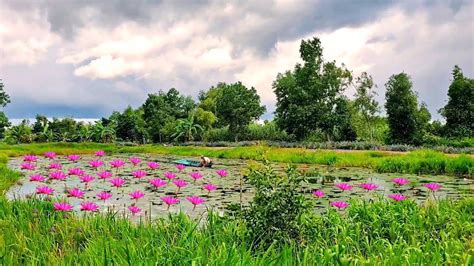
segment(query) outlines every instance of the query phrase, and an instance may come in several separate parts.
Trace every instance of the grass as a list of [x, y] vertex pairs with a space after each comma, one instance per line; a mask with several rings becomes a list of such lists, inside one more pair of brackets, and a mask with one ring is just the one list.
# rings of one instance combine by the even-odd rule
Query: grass
[[370, 168], [382, 173], [393, 173], [391, 172], [418, 174], [441, 174], [470, 177], [474, 176], [474, 157], [470, 155], [449, 155], [429, 150], [421, 150], [404, 153], [397, 153], [377, 151], [356, 151], [342, 152], [323, 150], [314, 150], [299, 148], [282, 148], [263, 146], [235, 147], [221, 148], [186, 146], [188, 147], [178, 146], [144, 145], [138, 146], [120, 146], [109, 144], [85, 143], [49, 143], [45, 144], [7, 145], [0, 144], [0, 161], [7, 156], [19, 156], [30, 153], [35, 154], [41, 154], [47, 151], [53, 150], [60, 154], [81, 153], [91, 153], [98, 149], [102, 149], [108, 152], [119, 153], [136, 153], [169, 154], [194, 157], [204, 155], [215, 158], [260, 160], [264, 157], [271, 161], [284, 163], [315, 164], [329, 165], [339, 167], [359, 167]]
[[[2, 194], [21, 177], [18, 173], [5, 167], [8, 157], [31, 153], [40, 154], [51, 149], [59, 153], [89, 153], [101, 148], [110, 152], [172, 153], [185, 156], [206, 155], [223, 158], [238, 158], [260, 160], [264, 154], [272, 161], [303, 163], [317, 163], [344, 166], [387, 167], [379, 171], [447, 171], [455, 171], [472, 163], [472, 157], [448, 157], [439, 153], [419, 152], [402, 155], [374, 152], [343, 153], [258, 147], [219, 149], [191, 147], [168, 147], [154, 146], [122, 147], [111, 145], [85, 144], [34, 144], [36, 145], [0, 146], [0, 233], [0, 264], [13, 265], [55, 265], [59, 264], [100, 265], [116, 264], [165, 265], [349, 265], [398, 265], [413, 264], [436, 265], [472, 265], [474, 261], [474, 197], [455, 201], [429, 202], [421, 207], [410, 201], [402, 202], [377, 201], [373, 202], [353, 201], [346, 212], [340, 213], [334, 210], [318, 215], [307, 216], [305, 229], [306, 241], [302, 243], [291, 242], [286, 244], [275, 243], [267, 249], [253, 249], [253, 242], [243, 221], [211, 214], [203, 221], [191, 220], [184, 214], [154, 221], [135, 224], [112, 213], [79, 217], [73, 214], [63, 215], [54, 211], [50, 202], [32, 199], [25, 201], [8, 201]], [[392, 168], [388, 166], [387, 160], [392, 160], [401, 168]]]

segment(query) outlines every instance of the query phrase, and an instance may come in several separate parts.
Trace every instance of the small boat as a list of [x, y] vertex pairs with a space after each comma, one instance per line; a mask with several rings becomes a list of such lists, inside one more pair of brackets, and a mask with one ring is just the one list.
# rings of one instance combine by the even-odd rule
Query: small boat
[[181, 160], [176, 160], [171, 163], [177, 164], [181, 164], [187, 166], [196, 167], [200, 167], [201, 165], [199, 161], [190, 159], [179, 159]]

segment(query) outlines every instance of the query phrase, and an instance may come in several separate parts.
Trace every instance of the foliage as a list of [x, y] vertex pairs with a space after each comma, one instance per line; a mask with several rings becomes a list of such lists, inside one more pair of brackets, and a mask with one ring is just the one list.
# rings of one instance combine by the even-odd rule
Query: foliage
[[295, 135], [298, 140], [306, 139], [313, 131], [321, 131], [325, 136], [327, 140], [345, 140], [354, 138], [350, 122], [350, 115], [347, 100], [343, 95], [343, 93], [350, 83], [352, 78], [350, 71], [343, 66], [337, 67], [335, 61], [329, 62], [324, 62], [322, 57], [323, 51], [320, 40], [317, 37], [309, 40], [302, 40], [300, 47], [300, 55], [304, 62], [303, 65], [297, 64], [292, 72], [288, 71], [283, 74], [279, 74], [273, 84], [273, 88], [277, 98], [275, 117], [278, 126], [289, 134]]
[[129, 106], [117, 117], [117, 121], [116, 134], [117, 138], [122, 139], [120, 140], [128, 141], [146, 143], [146, 136], [147, 132], [145, 130], [145, 123], [142, 118], [142, 115], [139, 110], [134, 110]]
[[175, 140], [179, 140], [181, 137], [186, 143], [186, 141], [190, 141], [194, 140], [194, 136], [203, 131], [203, 128], [199, 125], [195, 123], [194, 117], [195, 116], [191, 115], [186, 119], [179, 119], [175, 128], [175, 132], [172, 136]]
[[0, 106], [3, 107], [4, 107], [11, 102], [10, 97], [5, 91], [4, 89], [5, 87], [3, 82], [1, 78], [0, 81]]
[[461, 69], [457, 66], [455, 66], [453, 72], [453, 80], [448, 91], [448, 102], [445, 107], [441, 110], [441, 114], [446, 118], [446, 131], [448, 135], [462, 137], [472, 137], [474, 133], [474, 80], [464, 76]]
[[4, 112], [0, 112], [0, 139], [3, 139], [5, 137], [5, 133], [6, 129], [7, 128], [11, 126], [11, 124], [8, 119]]
[[19, 125], [13, 126], [6, 131], [5, 136], [5, 141], [10, 144], [31, 143], [32, 143], [34, 139], [34, 135], [32, 133], [31, 126], [30, 128], [28, 120], [23, 120]]
[[355, 98], [353, 104], [354, 109], [355, 113], [353, 116], [353, 121], [357, 121], [360, 126], [355, 126], [357, 133], [358, 139], [372, 141], [377, 140], [381, 140], [377, 135], [376, 131], [377, 125], [379, 125], [378, 121], [380, 121], [377, 116], [380, 111], [379, 103], [374, 99], [377, 94], [375, 90], [377, 87], [374, 83], [372, 77], [365, 72], [363, 72], [360, 77], [357, 77], [356, 82], [356, 92], [354, 96]]

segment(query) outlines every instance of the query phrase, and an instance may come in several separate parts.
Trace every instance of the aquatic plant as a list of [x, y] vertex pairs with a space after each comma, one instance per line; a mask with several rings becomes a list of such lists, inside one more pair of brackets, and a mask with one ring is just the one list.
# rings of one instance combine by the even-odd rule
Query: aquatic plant
[[312, 192], [313, 195], [318, 198], [321, 198], [325, 196], [325, 193], [321, 190], [316, 190]]
[[66, 202], [57, 202], [53, 203], [53, 206], [56, 211], [63, 212], [68, 212], [72, 210], [73, 208], [73, 206]]
[[113, 186], [118, 188], [123, 186], [126, 182], [124, 179], [117, 177], [118, 178], [114, 178], [109, 181]]
[[187, 167], [185, 165], [181, 164], [176, 164], [175, 166], [179, 172], [181, 172]]
[[54, 192], [54, 189], [51, 188], [47, 186], [37, 186], [36, 188], [36, 192], [37, 194], [50, 195]]
[[146, 176], [147, 176], [147, 172], [142, 170], [135, 170], [137, 171], [132, 171], [132, 176], [133, 174], [134, 178], [140, 179]]
[[130, 157], [129, 160], [134, 166], [136, 166], [141, 163], [142, 160], [140, 158], [136, 157]]
[[168, 183], [162, 180], [163, 179], [156, 178], [154, 179], [149, 180], [149, 182], [153, 187], [158, 188], [166, 185]]
[[350, 205], [347, 202], [343, 201], [333, 201], [335, 202], [331, 202], [330, 205], [337, 208], [341, 210], [346, 208]]
[[100, 171], [102, 172], [98, 172], [97, 175], [99, 178], [104, 180], [108, 178], [112, 177], [112, 173], [108, 171]]
[[164, 176], [169, 179], [173, 179], [177, 177], [178, 176], [174, 173], [170, 172], [166, 172], [165, 171]]
[[389, 195], [388, 196], [388, 197], [396, 201], [402, 201], [406, 199], [406, 197], [404, 195], [400, 194], [391, 194]]
[[362, 183], [364, 184], [360, 184], [360, 187], [368, 191], [374, 190], [378, 188], [379, 186], [375, 184], [371, 183]]
[[409, 183], [409, 180], [408, 180], [404, 178], [396, 178], [392, 179], [392, 182], [399, 186], [401, 186], [405, 185]]
[[165, 197], [161, 197], [161, 199], [167, 206], [167, 210], [169, 210], [170, 206], [179, 203], [180, 200], [179, 199], [172, 196], [163, 196]]
[[228, 173], [225, 169], [218, 169], [220, 170], [216, 170], [217, 175], [219, 175], [221, 177], [225, 177], [229, 174]]
[[147, 166], [151, 169], [153, 170], [158, 168], [160, 165], [159, 163], [152, 161], [148, 162], [147, 161]]
[[103, 192], [99, 192], [97, 195], [97, 199], [98, 197], [99, 199], [104, 201], [112, 197], [112, 194], [108, 192], [104, 191], [102, 191]]
[[78, 188], [72, 188], [74, 189], [69, 189], [68, 192], [68, 196], [70, 197], [81, 198], [83, 197], [85, 193], [81, 190]]
[[95, 156], [100, 157], [102, 157], [106, 155], [106, 152], [102, 150], [99, 150], [95, 152]]
[[27, 162], [26, 163], [22, 163], [20, 167], [23, 170], [35, 170], [36, 166], [33, 163]]
[[339, 184], [335, 184], [335, 188], [336, 187], [342, 190], [342, 191], [351, 190], [352, 188], [353, 187], [349, 184], [345, 183], [337, 183]]
[[136, 190], [138, 191], [134, 191], [130, 193], [129, 194], [131, 198], [131, 199], [136, 200], [137, 200], [145, 196], [145, 195], [142, 191]]
[[94, 168], [98, 168], [104, 165], [104, 162], [100, 160], [92, 160], [89, 162], [89, 166], [93, 167]]
[[72, 175], [79, 176], [86, 174], [85, 173], [82, 169], [78, 168], [70, 168], [68, 171], [68, 175]]
[[62, 169], [62, 164], [58, 162], [51, 162], [49, 166], [49, 169], [53, 169], [60, 170]]
[[114, 168], [118, 169], [119, 168], [123, 167], [125, 164], [125, 162], [124, 161], [120, 159], [115, 159], [117, 160], [112, 160], [110, 163], [111, 167]]
[[96, 212], [99, 208], [99, 206], [93, 202], [81, 202], [80, 205], [80, 210], [83, 211]]
[[68, 155], [67, 158], [69, 161], [75, 162], [80, 160], [80, 155], [74, 154], [70, 154], [72, 155]]
[[193, 206], [193, 210], [195, 210], [196, 206], [204, 203], [205, 201], [204, 199], [199, 197], [200, 196], [189, 196], [191, 197], [186, 197], [186, 198]]
[[30, 176], [29, 180], [33, 182], [43, 182], [47, 179], [45, 177], [40, 174], [34, 174], [30, 175]]
[[27, 155], [26, 155], [23, 157], [23, 161], [28, 162], [36, 162], [38, 158], [34, 155], [29, 154]]
[[66, 179], [68, 176], [68, 175], [61, 171], [53, 171], [55, 172], [50, 172], [49, 175], [50, 179], [54, 180], [58, 180], [62, 181]]
[[57, 155], [56, 154], [55, 152], [49, 151], [44, 153], [44, 157], [48, 159], [55, 159]]

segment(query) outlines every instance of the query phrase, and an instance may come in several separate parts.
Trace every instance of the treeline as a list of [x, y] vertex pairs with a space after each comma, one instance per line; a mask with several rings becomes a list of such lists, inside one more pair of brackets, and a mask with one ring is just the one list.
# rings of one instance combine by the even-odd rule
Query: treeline
[[[182, 95], [174, 88], [149, 95], [145, 102], [136, 109], [129, 106], [123, 112], [115, 112], [93, 124], [77, 122], [70, 118], [49, 120], [39, 114], [34, 122], [26, 121], [11, 127], [4, 113], [0, 113], [0, 135], [9, 143], [22, 143], [60, 141], [79, 142], [83, 141], [106, 142], [121, 141], [143, 143], [156, 143], [202, 141], [208, 142], [258, 140], [298, 142], [302, 141], [313, 142], [363, 141], [376, 143], [422, 145], [444, 145], [449, 142], [472, 138], [474, 130], [474, 80], [464, 76], [461, 69], [456, 65], [453, 70], [451, 84], [448, 89], [448, 103], [439, 112], [447, 122], [433, 121], [425, 103], [419, 101], [409, 75], [402, 72], [391, 76], [385, 85], [385, 116], [381, 115], [382, 107], [376, 100], [376, 86], [368, 72], [356, 77], [344, 65], [338, 66], [335, 61], [324, 61], [323, 48], [318, 38], [301, 41], [300, 54], [303, 63], [295, 65], [294, 69], [278, 75], [272, 86], [277, 98], [275, 119], [261, 124], [255, 123], [266, 110], [254, 88], [248, 88], [240, 82], [230, 84], [222, 83], [200, 92], [197, 103], [189, 96]], [[0, 105], [5, 106], [10, 100], [1, 83]], [[343, 94], [351, 86], [355, 87], [356, 92], [352, 101]]]

